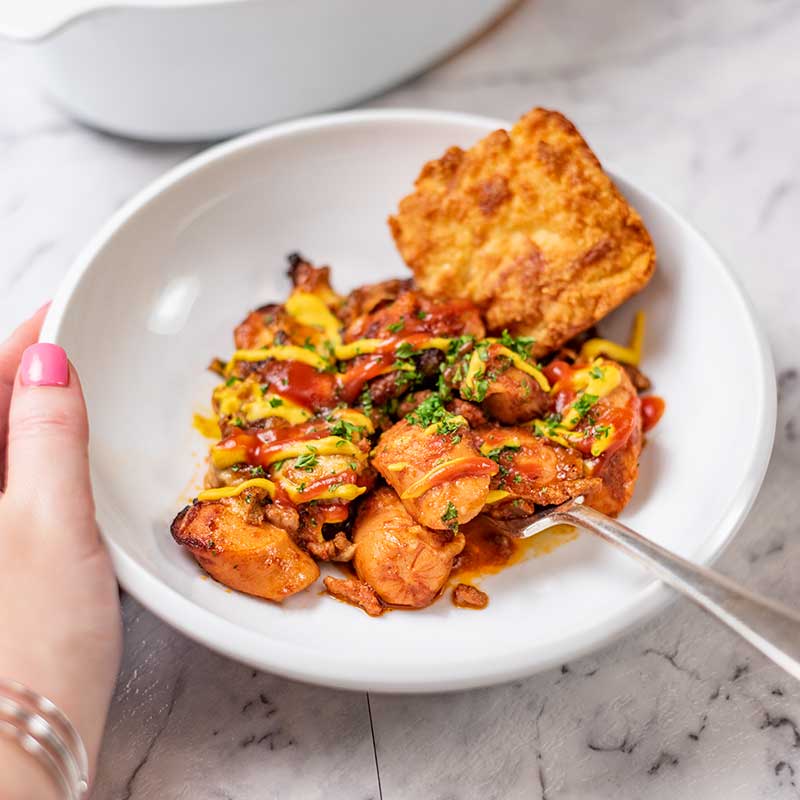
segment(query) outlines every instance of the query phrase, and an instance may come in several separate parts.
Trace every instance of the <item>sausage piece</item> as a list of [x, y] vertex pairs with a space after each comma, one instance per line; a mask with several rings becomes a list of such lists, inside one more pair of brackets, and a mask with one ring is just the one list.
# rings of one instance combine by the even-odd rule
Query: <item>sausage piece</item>
[[257, 524], [248, 520], [239, 507], [241, 498], [197, 503], [181, 511], [172, 523], [171, 530], [174, 539], [189, 550], [202, 568], [211, 576], [228, 587], [249, 594], [278, 602], [308, 587], [319, 577], [319, 569], [313, 559], [296, 545], [286, 531], [267, 522]]
[[353, 530], [353, 537], [356, 547], [353, 563], [359, 578], [371, 586], [385, 603], [397, 606], [420, 608], [430, 605], [436, 598], [450, 574], [455, 556], [465, 547], [463, 534], [430, 530], [414, 522], [395, 493], [387, 487], [382, 487], [370, 495], [361, 506]]

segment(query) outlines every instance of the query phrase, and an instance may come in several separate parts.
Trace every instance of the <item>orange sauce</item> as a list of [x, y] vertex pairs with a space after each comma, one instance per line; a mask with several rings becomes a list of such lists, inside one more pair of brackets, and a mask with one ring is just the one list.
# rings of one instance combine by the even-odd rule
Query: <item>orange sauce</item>
[[557, 525], [534, 536], [524, 539], [515, 538], [500, 532], [491, 524], [479, 518], [461, 527], [465, 537], [465, 548], [457, 558], [451, 576], [455, 583], [469, 583], [489, 574], [495, 574], [507, 567], [531, 558], [542, 556], [577, 538], [577, 530], [571, 525]]

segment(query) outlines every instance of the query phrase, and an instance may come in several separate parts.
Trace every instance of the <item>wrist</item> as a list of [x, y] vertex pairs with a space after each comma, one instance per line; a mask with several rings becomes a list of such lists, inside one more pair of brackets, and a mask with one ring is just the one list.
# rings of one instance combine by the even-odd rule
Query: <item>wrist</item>
[[4, 736], [0, 736], [0, 797], [4, 800], [63, 800], [55, 783], [42, 764], [15, 742]]

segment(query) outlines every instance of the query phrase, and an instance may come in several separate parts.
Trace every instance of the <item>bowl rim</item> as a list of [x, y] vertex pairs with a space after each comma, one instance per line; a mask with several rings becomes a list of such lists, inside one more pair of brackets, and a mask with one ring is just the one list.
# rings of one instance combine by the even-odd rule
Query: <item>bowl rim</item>
[[[527, 651], [510, 659], [466, 663], [462, 674], [439, 676], [422, 669], [372, 674], [368, 662], [358, 667], [335, 653], [322, 664], [306, 658], [307, 652], [299, 645], [273, 642], [266, 649], [264, 635], [222, 619], [168, 586], [104, 535], [120, 584], [143, 606], [186, 636], [235, 660], [296, 680], [343, 689], [404, 693], [423, 693], [461, 690], [506, 682], [548, 669], [607, 645], [663, 609], [676, 595], [654, 578], [634, 594], [624, 608], [601, 620], [590, 633], [578, 632], [561, 639], [553, 650], [532, 662]], [[77, 257], [56, 292], [42, 329], [40, 341], [58, 342], [72, 296], [111, 237], [151, 201], [193, 173], [264, 142], [304, 132], [345, 126], [392, 122], [452, 124], [502, 128], [510, 124], [505, 120], [467, 113], [408, 108], [364, 110], [317, 115], [265, 127], [214, 146], [178, 164], [136, 194], [109, 218]], [[773, 446], [777, 409], [776, 383], [771, 351], [748, 296], [726, 262], [697, 229], [657, 196], [604, 165], [613, 178], [633, 187], [666, 216], [690, 232], [715, 265], [722, 281], [727, 281], [741, 307], [740, 323], [748, 326], [756, 346], [759, 374], [753, 377], [758, 389], [754, 428], [760, 435], [738, 492], [694, 560], [706, 566], [720, 556], [746, 519], [765, 477]]]

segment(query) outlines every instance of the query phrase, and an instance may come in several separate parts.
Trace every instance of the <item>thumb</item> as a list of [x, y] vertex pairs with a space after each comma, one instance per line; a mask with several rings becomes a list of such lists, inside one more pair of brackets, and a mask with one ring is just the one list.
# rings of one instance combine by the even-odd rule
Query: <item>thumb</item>
[[94, 512], [91, 494], [88, 457], [88, 425], [85, 405], [77, 374], [60, 346], [48, 343], [36, 343], [24, 350], [13, 390], [9, 414], [7, 461], [8, 478], [6, 495], [24, 503], [30, 509], [61, 518], [93, 520]]

